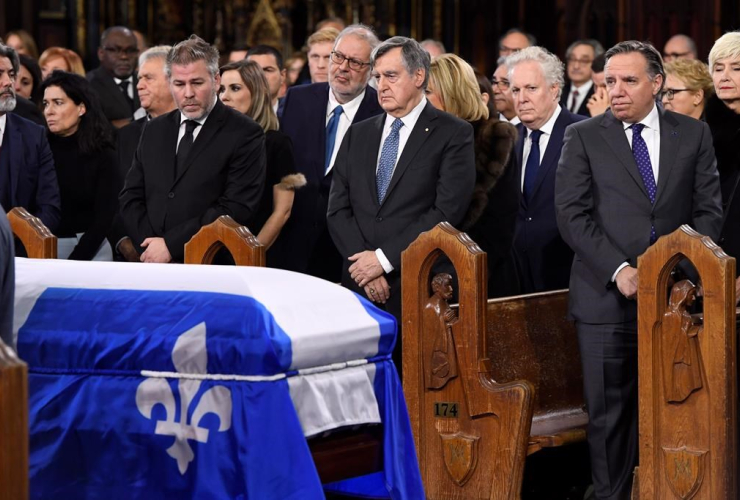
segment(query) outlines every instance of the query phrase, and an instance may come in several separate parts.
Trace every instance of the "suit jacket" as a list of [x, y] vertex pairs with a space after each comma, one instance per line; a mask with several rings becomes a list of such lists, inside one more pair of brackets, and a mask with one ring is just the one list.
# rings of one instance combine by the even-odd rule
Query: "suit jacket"
[[376, 169], [386, 114], [381, 115], [351, 126], [344, 138], [337, 157], [329, 202], [328, 219], [329, 231], [344, 261], [342, 280], [343, 285], [363, 294], [349, 275], [347, 257], [361, 251], [381, 249], [395, 270], [386, 277], [391, 287], [391, 296], [400, 302], [400, 280], [401, 252], [423, 232], [444, 221], [458, 226], [469, 207], [476, 178], [472, 125], [440, 110], [427, 103], [412, 131], [397, 163], [382, 205], [377, 198]]
[[620, 323], [634, 320], [636, 316], [636, 301], [625, 299], [611, 279], [618, 267], [625, 261], [635, 267], [637, 258], [649, 247], [652, 224], [658, 236], [668, 234], [683, 224], [690, 224], [695, 230], [716, 240], [720, 231], [722, 215], [719, 179], [710, 131], [706, 123], [659, 108], [660, 120], [660, 160], [655, 204], [651, 204], [621, 122], [609, 110], [604, 114], [571, 126], [566, 132], [565, 143], [556, 178], [556, 204], [558, 223], [563, 237], [575, 251], [570, 281], [570, 310], [572, 317], [585, 323]]
[[146, 237], [163, 237], [173, 261], [183, 261], [184, 246], [201, 227], [212, 222], [222, 215], [228, 215], [241, 224], [246, 224], [259, 203], [265, 179], [265, 143], [263, 130], [252, 119], [225, 106], [218, 100], [194, 142], [182, 171], [175, 178], [176, 152], [181, 113], [177, 110], [149, 121], [144, 131], [120, 196], [121, 212], [128, 234], [136, 245], [140, 245]]
[[[8, 200], [10, 206], [4, 207], [8, 210], [18, 206], [26, 208], [33, 215], [39, 217], [49, 230], [53, 232], [57, 230], [61, 217], [61, 204], [58, 183], [53, 158], [46, 135], [45, 129], [13, 113], [7, 113], [7, 120], [0, 155], [0, 172], [8, 172], [8, 185], [4, 187], [2, 198]], [[0, 178], [0, 184], [4, 179]]]
[[[296, 192], [291, 216], [283, 229], [280, 238], [269, 251], [282, 263], [282, 267], [300, 272], [306, 272], [310, 255], [321, 235], [326, 229], [326, 220], [329, 192], [333, 171], [324, 176], [326, 137], [326, 111], [329, 99], [329, 83], [319, 83], [291, 87], [285, 96], [280, 130], [291, 138], [293, 145], [296, 172], [305, 174], [307, 184]], [[384, 112], [378, 103], [376, 90], [367, 85], [364, 97], [356, 113], [353, 125]]]
[[134, 106], [132, 110], [120, 87], [115, 82], [112, 74], [102, 67], [99, 67], [87, 73], [86, 77], [99, 99], [103, 112], [109, 121], [124, 119], [131, 119], [135, 110], [141, 107], [136, 89], [137, 81], [136, 74], [132, 75], [133, 95]]
[[[573, 252], [562, 239], [556, 223], [554, 200], [555, 188], [555, 175], [560, 158], [566, 127], [585, 118], [573, 114], [562, 108], [560, 114], [556, 120], [537, 174], [534, 187], [529, 200], [521, 195], [514, 246], [520, 275], [522, 293], [528, 293], [567, 288], [573, 256]], [[517, 187], [521, 189], [524, 141], [528, 133], [523, 124], [518, 124], [517, 128], [519, 133], [515, 149], [517, 160]]]
[[46, 122], [43, 114], [37, 105], [33, 102], [21, 96], [17, 95], [16, 98], [16, 106], [13, 113], [44, 127], [46, 127]]
[[[15, 288], [14, 263], [14, 238], [8, 221], [6, 217], [0, 217], [0, 257], [0, 340], [10, 347], [16, 349], [13, 333], [14, 296]], [[4, 211], [2, 206], [0, 206], [0, 214]]]
[[[585, 98], [582, 102], [581, 106], [576, 110], [576, 114], [587, 117], [591, 116], [590, 112], [587, 107], [587, 104], [590, 98], [594, 95], [596, 87], [594, 83], [587, 93]], [[569, 110], [570, 103], [568, 101], [569, 96], [571, 89], [571, 82], [567, 82], [562, 91], [560, 100], [560, 104], [564, 109]]]

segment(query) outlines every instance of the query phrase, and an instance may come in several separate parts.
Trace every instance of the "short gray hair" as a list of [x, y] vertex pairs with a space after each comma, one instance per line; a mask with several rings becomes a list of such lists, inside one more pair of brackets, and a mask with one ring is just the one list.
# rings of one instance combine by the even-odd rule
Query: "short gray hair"
[[549, 86], [558, 85], [558, 93], [557, 97], [560, 98], [564, 84], [564, 63], [556, 56], [542, 47], [538, 46], [532, 46], [523, 49], [506, 57], [504, 64], [508, 67], [508, 77], [511, 81], [513, 71], [516, 65], [526, 62], [531, 61], [538, 63], [541, 68], [546, 81]]
[[167, 45], [158, 45], [150, 48], [141, 53], [138, 60], [138, 66], [141, 67], [145, 63], [151, 59], [162, 59], [164, 63], [168, 55], [173, 46]]
[[171, 77], [171, 71], [172, 65], [187, 65], [200, 60], [205, 61], [208, 71], [214, 79], [219, 72], [219, 52], [215, 47], [209, 44], [194, 34], [187, 39], [176, 44], [169, 52], [166, 58], [165, 65], [165, 74], [168, 79]]
[[636, 52], [643, 55], [647, 62], [647, 66], [646, 71], [651, 80], [655, 79], [657, 75], [661, 75], [662, 79], [661, 86], [658, 93], [661, 92], [665, 84], [666, 76], [661, 55], [659, 51], [651, 44], [647, 42], [642, 42], [634, 40], [629, 40], [618, 43], [608, 50], [605, 54], [605, 59], [607, 66], [610, 59], [617, 55], [627, 54]]
[[443, 43], [440, 41], [433, 39], [429, 38], [431, 39], [426, 39], [419, 43], [423, 47], [424, 47], [428, 45], [436, 47], [439, 51], [443, 54], [447, 52], [445, 47]]
[[740, 31], [733, 31], [724, 34], [715, 42], [709, 54], [709, 64], [710, 74], [714, 69], [714, 65], [720, 60], [729, 58], [732, 59], [740, 59]]
[[574, 49], [578, 46], [583, 45], [587, 45], [593, 48], [594, 54], [594, 59], [605, 53], [603, 46], [596, 39], [581, 39], [577, 40], [570, 44], [566, 50], [566, 59], [570, 58]]
[[343, 37], [348, 36], [354, 36], [366, 42], [370, 47], [371, 51], [375, 49], [380, 43], [380, 41], [372, 28], [362, 24], [353, 24], [348, 26], [341, 31], [334, 42], [334, 49]]
[[17, 75], [20, 66], [19, 57], [15, 49], [0, 42], [0, 57], [5, 57], [10, 60], [13, 71]]
[[376, 62], [381, 56], [396, 48], [401, 48], [402, 59], [404, 67], [410, 75], [413, 75], [416, 71], [420, 69], [424, 71], [424, 79], [422, 85], [422, 90], [426, 90], [429, 77], [431, 58], [428, 52], [422, 48], [420, 44], [414, 39], [399, 36], [395, 36], [383, 42], [374, 49], [371, 55], [371, 63], [374, 67]]

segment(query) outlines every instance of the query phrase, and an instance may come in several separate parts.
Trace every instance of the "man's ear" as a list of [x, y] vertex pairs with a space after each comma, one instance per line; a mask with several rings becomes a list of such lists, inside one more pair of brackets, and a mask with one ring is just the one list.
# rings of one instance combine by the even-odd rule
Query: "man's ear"
[[104, 50], [102, 46], [98, 48], [97, 53], [98, 58], [101, 63], [104, 56]]
[[418, 88], [422, 88], [426, 74], [424, 70], [420, 68], [415, 71], [414, 76], [414, 82], [416, 87]]

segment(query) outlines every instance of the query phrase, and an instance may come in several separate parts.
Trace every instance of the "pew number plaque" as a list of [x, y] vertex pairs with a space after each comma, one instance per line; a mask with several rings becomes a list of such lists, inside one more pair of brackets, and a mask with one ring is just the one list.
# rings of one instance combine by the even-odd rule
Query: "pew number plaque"
[[434, 402], [434, 416], [438, 418], [457, 418], [458, 414], [458, 402]]

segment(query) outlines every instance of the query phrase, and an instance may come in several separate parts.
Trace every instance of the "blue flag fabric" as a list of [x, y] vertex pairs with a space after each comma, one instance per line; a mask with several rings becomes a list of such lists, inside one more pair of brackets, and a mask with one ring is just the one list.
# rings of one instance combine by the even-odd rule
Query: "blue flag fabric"
[[[252, 296], [186, 290], [160, 291], [49, 287], [42, 291], [17, 331], [19, 355], [29, 364], [31, 498], [76, 498], [85, 499], [144, 498], [149, 499], [192, 498], [204, 499], [325, 498], [305, 438], [305, 423], [300, 420], [290, 394], [288, 378], [303, 376], [295, 364], [306, 366], [329, 354], [313, 353], [311, 335], [284, 329], [280, 324], [296, 324], [282, 319], [289, 309], [274, 313]], [[373, 387], [384, 430], [384, 472], [337, 486], [348, 492], [396, 499], [424, 497], [401, 386], [389, 356], [395, 342], [394, 319], [360, 297], [348, 294], [378, 325], [377, 349], [363, 356], [376, 366]]]

